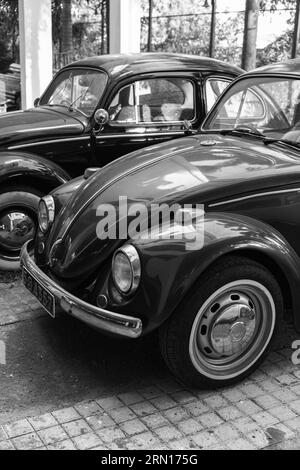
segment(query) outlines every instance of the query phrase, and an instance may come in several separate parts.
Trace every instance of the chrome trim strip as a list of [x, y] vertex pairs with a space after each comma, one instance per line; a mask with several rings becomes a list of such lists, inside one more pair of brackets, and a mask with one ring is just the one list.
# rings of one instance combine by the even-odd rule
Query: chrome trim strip
[[182, 130], [183, 131], [165, 132], [141, 133], [129, 133], [129, 132], [121, 134], [117, 134], [105, 135], [106, 134], [101, 135], [101, 134], [97, 136], [97, 140], [111, 139], [116, 138], [138, 138], [157, 137], [161, 137], [179, 135], [183, 135], [184, 137], [184, 131]]
[[21, 266], [25, 268], [34, 279], [53, 295], [58, 305], [67, 313], [92, 327], [118, 335], [133, 338], [138, 338], [142, 332], [142, 321], [138, 318], [120, 314], [103, 309], [90, 304], [76, 297], [65, 290], [51, 279], [37, 266], [32, 257], [30, 257], [28, 250], [33, 246], [33, 239], [24, 245], [21, 252]]
[[[178, 150], [164, 154], [146, 163], [142, 163], [132, 168], [125, 171], [120, 175], [117, 176], [109, 181], [103, 186], [84, 203], [72, 218], [68, 224], [60, 235], [60, 239], [64, 239], [65, 236], [69, 229], [80, 214], [85, 210], [88, 205], [110, 186], [121, 179], [122, 179], [131, 173], [139, 170], [148, 166], [150, 166], [155, 163], [166, 158], [167, 157], [182, 153], [183, 149], [178, 149]], [[184, 151], [192, 150], [194, 147], [185, 147]], [[119, 161], [126, 156], [120, 157]]]
[[24, 144], [16, 145], [8, 147], [8, 150], [15, 150], [19, 149], [24, 148], [41, 145], [56, 143], [72, 141], [86, 140], [90, 139], [90, 136], [82, 136], [80, 137], [73, 137], [60, 139], [56, 139], [44, 141], [35, 142]]
[[282, 190], [263, 192], [265, 193], [258, 193], [238, 198], [236, 198], [221, 202], [209, 204], [208, 207], [214, 207], [221, 206], [221, 205], [233, 203], [254, 198], [259, 197], [267, 196], [275, 194], [281, 194], [295, 192], [300, 192], [300, 188], [294, 188], [292, 189]]

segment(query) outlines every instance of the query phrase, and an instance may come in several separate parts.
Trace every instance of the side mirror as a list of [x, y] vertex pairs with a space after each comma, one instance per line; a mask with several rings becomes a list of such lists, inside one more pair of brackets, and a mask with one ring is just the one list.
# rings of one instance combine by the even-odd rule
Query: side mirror
[[99, 109], [97, 110], [96, 111], [94, 117], [96, 124], [98, 124], [100, 127], [101, 129], [109, 120], [109, 116], [107, 111], [103, 109]]
[[37, 107], [39, 105], [40, 99], [39, 97], [35, 99], [34, 102], [34, 107]]

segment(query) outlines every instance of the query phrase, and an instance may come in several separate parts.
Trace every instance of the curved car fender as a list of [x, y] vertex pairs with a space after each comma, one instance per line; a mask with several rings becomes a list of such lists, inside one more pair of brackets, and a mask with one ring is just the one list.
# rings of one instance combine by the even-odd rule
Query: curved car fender
[[18, 152], [11, 152], [0, 152], [0, 185], [11, 182], [14, 178], [22, 176], [23, 177], [30, 177], [35, 179], [53, 188], [65, 183], [71, 179], [69, 175], [61, 168], [56, 164], [42, 157], [28, 153]]
[[165, 239], [165, 234], [163, 239], [141, 239], [133, 242], [140, 254], [142, 267], [142, 275], [140, 287], [135, 297], [129, 306], [143, 316], [146, 329], [149, 331], [158, 327], [171, 315], [174, 310], [193, 287], [194, 283], [209, 266], [222, 256], [230, 253], [234, 254], [242, 250], [252, 250], [266, 256], [279, 266], [288, 281], [291, 290], [292, 304], [297, 329], [300, 330], [300, 266], [299, 257], [282, 235], [269, 225], [246, 216], [227, 213], [207, 213], [202, 224], [198, 225], [198, 230], [202, 231], [202, 243], [200, 235], [198, 244], [191, 249], [190, 241], [188, 250], [186, 240]]

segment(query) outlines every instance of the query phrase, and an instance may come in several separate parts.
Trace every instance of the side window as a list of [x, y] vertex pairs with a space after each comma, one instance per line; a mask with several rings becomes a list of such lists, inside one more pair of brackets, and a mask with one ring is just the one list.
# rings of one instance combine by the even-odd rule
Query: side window
[[129, 123], [142, 124], [160, 122], [180, 122], [187, 119], [192, 121], [195, 117], [195, 95], [193, 82], [182, 78], [169, 78], [160, 78], [143, 80], [137, 81], [132, 84], [126, 86], [119, 91], [112, 101], [108, 111], [111, 122], [120, 124]]
[[207, 79], [205, 84], [206, 100], [207, 112], [210, 111], [210, 110], [220, 96], [230, 83], [230, 79], [214, 78], [210, 78], [208, 79]]

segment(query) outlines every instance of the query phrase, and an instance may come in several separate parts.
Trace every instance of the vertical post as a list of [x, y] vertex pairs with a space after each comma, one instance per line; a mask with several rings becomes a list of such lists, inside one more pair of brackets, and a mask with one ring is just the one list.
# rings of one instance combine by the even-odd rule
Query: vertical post
[[258, 22], [259, 6], [257, 0], [246, 0], [245, 24], [244, 35], [243, 51], [242, 60], [242, 68], [248, 71], [256, 67], [256, 53], [257, 31]]
[[109, 5], [109, 52], [113, 54], [122, 53], [129, 53], [140, 52], [140, 0], [110, 0]]
[[211, 0], [211, 6], [212, 10], [211, 15], [211, 22], [210, 37], [209, 56], [213, 58], [215, 55], [215, 46], [216, 26], [216, 0]]
[[292, 49], [292, 58], [296, 58], [297, 56], [299, 39], [300, 35], [300, 0], [297, 0], [296, 11], [295, 18], [295, 22], [293, 38]]
[[148, 26], [148, 52], [151, 52], [152, 47], [152, 28], [153, 10], [153, 0], [149, 0], [149, 9]]
[[35, 98], [39, 97], [45, 89], [52, 78], [52, 23], [51, 0], [19, 0], [19, 16], [20, 38], [21, 83], [22, 109], [32, 107]]

